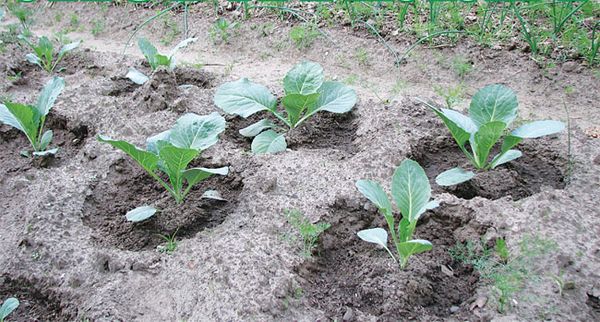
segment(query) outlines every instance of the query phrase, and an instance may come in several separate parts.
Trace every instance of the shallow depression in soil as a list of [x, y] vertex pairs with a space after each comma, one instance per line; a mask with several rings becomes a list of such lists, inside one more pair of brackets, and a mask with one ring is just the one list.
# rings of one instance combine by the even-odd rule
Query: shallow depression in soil
[[[133, 161], [128, 159], [120, 159], [110, 167], [106, 178], [94, 184], [91, 195], [86, 200], [83, 219], [85, 224], [94, 229], [93, 239], [99, 244], [126, 250], [140, 250], [151, 249], [165, 242], [161, 235], [171, 235], [175, 233], [178, 238], [193, 237], [197, 232], [220, 225], [237, 205], [238, 196], [243, 187], [241, 177], [232, 166], [227, 176], [214, 176], [194, 186], [184, 202], [178, 205], [170, 194]], [[143, 205], [151, 205], [159, 210], [152, 218], [139, 223], [126, 222], [125, 214], [130, 210]], [[222, 201], [200, 198], [203, 192], [210, 189], [218, 191], [226, 201]], [[201, 164], [203, 166], [215, 168], [226, 165]]]
[[[434, 246], [432, 251], [411, 257], [408, 267], [402, 271], [385, 251], [359, 239], [356, 234], [359, 230], [377, 227], [387, 227], [381, 215], [373, 211], [367, 211], [360, 207], [352, 208], [339, 201], [331, 210], [330, 215], [324, 220], [331, 223], [331, 228], [323, 234], [319, 257], [298, 267], [298, 273], [301, 278], [302, 287], [306, 290], [311, 305], [325, 311], [327, 318], [339, 321], [350, 310], [357, 310], [374, 316], [380, 321], [392, 321], [414, 319], [425, 321], [438, 320], [454, 314], [454, 318], [466, 317], [470, 314], [465, 307], [467, 301], [473, 297], [479, 278], [472, 268], [453, 261], [448, 252], [448, 248], [466, 240], [478, 240], [488, 227], [472, 220], [472, 211], [460, 206], [441, 205], [438, 209], [426, 213], [417, 227], [414, 238], [426, 239], [432, 242]], [[452, 271], [451, 275], [443, 272], [441, 266], [445, 266]], [[459, 307], [458, 312], [450, 313], [451, 306]]]
[[[447, 136], [421, 138], [411, 145], [411, 157], [422, 165], [430, 179], [432, 187], [435, 192], [449, 192], [463, 199], [471, 199], [477, 196], [493, 200], [507, 196], [511, 196], [514, 201], [525, 198], [540, 192], [544, 186], [556, 189], [564, 189], [566, 185], [565, 174], [567, 168], [566, 153], [559, 151], [551, 138], [542, 138], [525, 141], [516, 147], [523, 152], [523, 156], [519, 158], [492, 170], [476, 172], [468, 161], [453, 139]], [[435, 183], [435, 177], [444, 171], [458, 166], [475, 172], [476, 176], [471, 180], [456, 186], [442, 187]], [[491, 155], [498, 153], [497, 148], [492, 151]]]

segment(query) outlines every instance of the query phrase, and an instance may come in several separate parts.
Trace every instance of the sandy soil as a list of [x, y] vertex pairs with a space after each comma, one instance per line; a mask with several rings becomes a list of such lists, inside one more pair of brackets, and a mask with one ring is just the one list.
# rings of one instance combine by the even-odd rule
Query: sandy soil
[[[96, 4], [57, 4], [38, 13], [33, 31], [37, 36], [65, 29], [69, 19], [56, 23], [55, 13], [75, 10], [84, 29], [67, 35], [72, 39], [84, 39], [82, 47], [61, 64], [67, 85], [56, 103], [49, 126], [61, 133], [54, 142], [63, 148], [56, 161], [41, 166], [17, 155], [27, 141], [8, 126], [0, 126], [1, 167], [0, 186], [0, 298], [17, 295], [22, 304], [11, 316], [11, 321], [314, 321], [318, 320], [391, 321], [402, 320], [443, 321], [590, 321], [600, 319], [600, 196], [600, 140], [585, 135], [600, 119], [600, 80], [597, 72], [574, 62], [543, 70], [523, 52], [483, 49], [465, 40], [453, 48], [419, 49], [400, 68], [393, 68], [392, 58], [372, 35], [345, 27], [327, 29], [334, 43], [322, 38], [307, 50], [297, 50], [288, 38], [291, 22], [264, 15], [245, 21], [229, 44], [213, 45], [207, 32], [215, 18], [209, 5], [192, 6], [189, 32], [200, 40], [179, 55], [182, 62], [211, 64], [201, 71], [187, 66], [174, 73], [158, 73], [142, 88], [124, 79], [128, 67], [146, 68], [136, 47], [128, 47], [126, 57], [120, 54], [132, 29], [155, 11], [132, 6], [108, 7], [105, 31], [95, 38], [88, 32], [91, 21], [100, 15]], [[415, 97], [442, 102], [432, 85], [453, 86], [461, 82], [446, 62], [457, 53], [471, 60], [474, 70], [463, 79], [468, 97], [487, 83], [503, 83], [517, 92], [520, 104], [520, 120], [553, 119], [567, 121], [563, 100], [570, 110], [571, 132], [522, 144], [526, 157], [467, 187], [447, 191], [432, 185], [441, 207], [426, 214], [416, 234], [433, 242], [435, 251], [416, 256], [407, 271], [400, 271], [383, 252], [360, 241], [355, 234], [360, 229], [383, 225], [381, 217], [353, 186], [357, 179], [375, 179], [388, 185], [393, 169], [409, 156], [422, 162], [431, 178], [460, 157], [447, 143], [450, 135], [430, 110], [416, 103]], [[211, 100], [218, 84], [245, 76], [281, 94], [284, 73], [303, 58], [322, 63], [328, 77], [340, 80], [352, 79], [360, 100], [352, 114], [344, 116], [321, 115], [296, 133], [287, 152], [257, 157], [249, 154], [250, 144], [235, 133], [250, 121], [227, 116], [229, 128], [218, 143], [203, 153], [199, 164], [232, 167], [228, 178], [213, 178], [190, 195], [183, 207], [175, 204], [122, 153], [93, 139], [99, 133], [141, 144], [148, 136], [167, 129], [184, 111], [205, 114], [218, 110]], [[557, 248], [533, 262], [531, 269], [540, 277], [511, 298], [511, 308], [501, 315], [497, 310], [493, 288], [470, 266], [453, 260], [447, 251], [458, 242], [506, 237], [509, 248], [517, 254], [520, 240], [533, 235], [556, 242]], [[24, 61], [25, 49], [10, 45], [0, 61], [0, 69], [7, 77], [22, 73], [20, 81], [0, 80], [1, 89], [18, 101], [33, 102], [49, 75]], [[283, 237], [291, 231], [282, 211], [293, 208], [301, 210], [313, 221], [329, 221], [333, 227], [320, 238], [319, 255], [307, 260]], [[166, 211], [144, 224], [125, 223], [124, 212], [153, 199]], [[157, 252], [161, 234], [170, 234], [179, 228], [179, 246], [173, 254]], [[223, 190], [227, 203], [199, 201], [198, 196], [209, 186]], [[158, 22], [139, 32], [156, 42], [167, 30]], [[574, 284], [560, 294], [552, 273]], [[354, 54], [359, 47], [368, 50], [368, 65], [359, 64]], [[276, 25], [265, 37], [260, 27], [269, 21]], [[410, 41], [397, 39], [392, 43], [400, 50], [407, 48]], [[568, 170], [569, 136], [573, 169]], [[466, 108], [467, 99], [457, 105]]]

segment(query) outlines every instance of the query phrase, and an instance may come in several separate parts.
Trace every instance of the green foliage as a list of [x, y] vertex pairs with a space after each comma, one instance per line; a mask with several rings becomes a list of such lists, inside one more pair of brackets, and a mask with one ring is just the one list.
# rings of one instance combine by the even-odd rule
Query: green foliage
[[284, 210], [284, 214], [288, 223], [296, 229], [302, 239], [302, 251], [301, 253], [304, 257], [311, 258], [320, 235], [326, 230], [330, 228], [331, 224], [324, 222], [320, 222], [315, 224], [311, 223], [309, 219], [305, 217], [301, 211], [293, 209], [291, 210]]
[[453, 70], [458, 77], [462, 79], [463, 78], [472, 71], [473, 67], [470, 61], [464, 57], [462, 56], [455, 56], [452, 60], [451, 65]]
[[[146, 149], [139, 148], [132, 144], [125, 141], [115, 140], [102, 135], [97, 136], [99, 141], [107, 143], [129, 155], [133, 159], [151, 176], [161, 184], [175, 199], [179, 204], [183, 201], [194, 185], [216, 174], [221, 175], [228, 175], [228, 166], [215, 169], [198, 167], [194, 168], [187, 168], [190, 162], [197, 158], [202, 151], [217, 143], [219, 134], [225, 130], [225, 119], [215, 112], [209, 115], [201, 116], [191, 113], [186, 114], [179, 118], [174, 126], [169, 130], [160, 133], [147, 139], [146, 144]], [[131, 221], [140, 221], [151, 217], [157, 211], [151, 206], [141, 206], [127, 213], [127, 219]], [[159, 176], [160, 171], [170, 179], [165, 181]], [[214, 198], [209, 195], [204, 195], [205, 198]]]
[[[49, 154], [54, 154], [59, 150], [56, 148], [47, 150], [53, 136], [52, 130], [43, 132], [44, 123], [48, 114], [53, 106], [56, 99], [63, 89], [65, 84], [63, 79], [59, 77], [53, 77], [45, 86], [42, 90], [35, 106], [7, 101], [0, 105], [0, 122], [11, 126], [21, 131], [26, 135], [34, 150], [33, 156], [43, 156]], [[20, 154], [28, 156], [30, 152], [26, 151]]]
[[[292, 131], [319, 111], [325, 111], [336, 113], [344, 113], [350, 111], [355, 104], [357, 99], [354, 91], [340, 82], [325, 81], [323, 69], [319, 64], [309, 61], [305, 61], [293, 67], [286, 75], [283, 81], [285, 94], [281, 101], [286, 113], [278, 110], [278, 100], [266, 87], [252, 82], [245, 78], [232, 82], [225, 83], [217, 89], [214, 99], [214, 104], [228, 114], [234, 114], [245, 118], [259, 111], [268, 111]], [[254, 137], [252, 144], [252, 151], [257, 154], [278, 152], [286, 150], [285, 132], [277, 131], [278, 126], [269, 120], [264, 119], [240, 130], [240, 134], [247, 137]]]
[[103, 20], [94, 19], [93, 21], [92, 19], [92, 27], [91, 32], [94, 37], [96, 37], [103, 33], [105, 29], [105, 21]]
[[28, 35], [30, 34], [29, 27], [33, 21], [32, 18], [34, 14], [32, 10], [24, 6], [20, 1], [14, 0], [8, 0], [6, 3], [6, 7], [10, 13], [18, 19], [22, 27], [23, 34]]
[[211, 27], [209, 31], [209, 35], [214, 44], [221, 43], [229, 43], [229, 39], [231, 36], [239, 26], [239, 23], [235, 22], [231, 23], [227, 21], [227, 20], [223, 18], [219, 18]]
[[37, 65], [45, 70], [49, 73], [52, 73], [58, 64], [63, 59], [64, 55], [78, 47], [80, 43], [80, 41], [70, 43], [62, 46], [58, 53], [54, 53], [54, 47], [51, 41], [45, 36], [39, 38], [37, 45], [30, 41], [27, 37], [20, 35], [19, 38], [27, 44], [35, 53], [30, 53], [25, 56], [30, 63]]
[[[477, 170], [489, 170], [518, 158], [522, 155], [521, 151], [512, 148], [526, 138], [535, 138], [560, 132], [565, 128], [564, 123], [551, 120], [537, 121], [523, 125], [504, 136], [504, 141], [501, 146], [500, 152], [490, 160], [489, 156], [493, 148], [502, 138], [505, 132], [516, 117], [518, 105], [517, 98], [513, 91], [502, 85], [488, 85], [480, 90], [473, 96], [467, 116], [451, 109], [439, 108], [424, 102], [428, 106], [442, 119], [460, 148]], [[440, 185], [454, 185], [471, 179], [475, 173], [458, 168], [454, 168], [441, 173], [435, 180]], [[471, 151], [467, 150], [466, 145], [468, 141]]]
[[19, 305], [20, 304], [18, 300], [18, 299], [12, 297], [5, 300], [0, 308], [0, 322], [4, 322], [7, 316], [13, 312]]
[[435, 85], [433, 86], [434, 92], [445, 100], [447, 108], [451, 108], [455, 105], [462, 101], [465, 95], [466, 91], [465, 86], [461, 83], [454, 86], [446, 87]]
[[165, 240], [165, 245], [161, 245], [157, 247], [158, 251], [162, 253], [171, 254], [177, 249], [178, 243], [176, 237], [176, 235], [178, 231], [178, 228], [174, 233], [170, 235], [166, 234], [165, 235], [159, 234], [160, 237]]
[[438, 202], [431, 200], [431, 190], [427, 176], [421, 166], [415, 161], [408, 159], [403, 161], [393, 174], [392, 181], [392, 197], [402, 216], [400, 221], [396, 223], [391, 202], [380, 184], [374, 181], [366, 180], [360, 180], [356, 182], [357, 189], [376, 206], [383, 215], [388, 225], [388, 229], [397, 252], [398, 260], [387, 247], [388, 234], [383, 228], [375, 228], [358, 231], [358, 237], [368, 242], [375, 243], [383, 247], [393, 259], [400, 263], [401, 268], [406, 268], [410, 256], [431, 250], [433, 246], [428, 240], [412, 239], [418, 220], [423, 213], [438, 206]]
[[298, 49], [303, 49], [311, 47], [315, 40], [321, 36], [317, 28], [314, 24], [307, 23], [302, 25], [295, 26], [291, 28], [289, 34], [290, 38], [294, 44]]
[[[159, 53], [156, 47], [145, 38], [138, 38], [138, 45], [140, 49], [153, 71], [157, 70], [160, 66], [172, 71], [176, 67], [177, 63], [175, 56], [179, 50], [186, 47], [191, 43], [195, 42], [198, 38], [189, 38], [182, 41], [174, 47], [168, 55], [166, 55]], [[149, 80], [149, 77], [131, 66], [126, 76], [135, 83], [139, 85], [143, 84]]]

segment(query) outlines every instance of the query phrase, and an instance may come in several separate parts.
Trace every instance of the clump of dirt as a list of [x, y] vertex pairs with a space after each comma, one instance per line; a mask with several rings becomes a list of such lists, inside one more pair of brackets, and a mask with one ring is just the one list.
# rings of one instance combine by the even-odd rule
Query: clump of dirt
[[54, 113], [50, 113], [44, 125], [44, 130], [53, 130], [53, 139], [49, 148], [59, 147], [59, 151], [55, 156], [47, 158], [40, 158], [36, 157], [32, 158], [23, 157], [20, 153], [23, 150], [32, 150], [31, 144], [24, 133], [12, 127], [5, 125], [0, 125], [0, 148], [4, 152], [0, 154], [0, 167], [7, 173], [25, 171], [29, 169], [33, 166], [38, 167], [44, 167], [59, 166], [64, 162], [75, 156], [90, 133], [88, 126], [84, 124], [72, 124], [64, 117]]
[[322, 236], [322, 245], [319, 250], [320, 256], [315, 261], [302, 264], [298, 269], [303, 287], [307, 292], [310, 305], [325, 311], [327, 318], [340, 321], [349, 310], [359, 311], [370, 314], [383, 321], [412, 320], [430, 321], [448, 317], [452, 314], [457, 318], [470, 316], [465, 303], [474, 296], [479, 278], [477, 273], [472, 268], [453, 261], [447, 251], [458, 242], [478, 238], [485, 233], [487, 226], [473, 220], [472, 211], [462, 207], [441, 205], [436, 211], [426, 213], [417, 227], [414, 238], [427, 239], [433, 243], [433, 250], [412, 257], [407, 268], [402, 270], [385, 251], [359, 239], [356, 234], [360, 230], [372, 227], [387, 227], [381, 215], [373, 211], [368, 211], [358, 207], [353, 208], [340, 201], [332, 208], [330, 217], [323, 219], [332, 225]]
[[[543, 138], [526, 141], [516, 147], [523, 152], [523, 156], [517, 159], [492, 170], [484, 171], [478, 171], [471, 165], [454, 140], [448, 136], [439, 136], [420, 139], [411, 146], [411, 157], [421, 164], [430, 179], [434, 191], [439, 192], [447, 191], [463, 199], [471, 199], [477, 196], [493, 200], [507, 196], [511, 196], [513, 200], [518, 200], [540, 192], [543, 186], [549, 186], [556, 189], [565, 189], [565, 174], [567, 166], [567, 160], [555, 149], [550, 138]], [[476, 177], [466, 182], [452, 187], [441, 187], [435, 184], [435, 177], [444, 171], [458, 166], [476, 172]], [[497, 146], [490, 155], [498, 153]]]
[[[151, 249], [165, 241], [158, 234], [171, 235], [176, 232], [176, 236], [180, 238], [193, 236], [198, 232], [221, 224], [237, 205], [238, 196], [244, 186], [241, 177], [232, 167], [228, 176], [214, 176], [193, 187], [183, 203], [178, 205], [170, 194], [133, 161], [129, 159], [121, 159], [111, 166], [106, 179], [94, 184], [91, 195], [87, 197], [84, 209], [84, 223], [95, 230], [94, 239], [99, 244], [116, 248], [135, 251]], [[160, 211], [149, 219], [139, 223], [126, 222], [125, 214], [130, 210], [143, 205], [152, 205]], [[226, 201], [222, 201], [200, 198], [205, 191], [210, 189], [218, 191]], [[218, 167], [223, 165], [204, 165], [208, 167]]]
[[56, 294], [48, 283], [38, 280], [34, 281], [23, 278], [13, 278], [7, 275], [3, 275], [0, 279], [0, 299], [5, 300], [10, 297], [14, 297], [18, 299], [20, 303], [19, 307], [8, 316], [7, 320], [18, 322], [47, 321], [72, 321], [74, 316], [67, 306], [63, 305], [60, 294]]
[[[354, 142], [358, 125], [357, 116], [354, 111], [342, 114], [323, 112], [316, 114], [297, 128], [290, 131], [286, 134], [286, 140], [288, 148], [295, 149], [307, 148], [308, 149], [334, 149], [343, 151], [352, 154], [357, 153], [357, 146]], [[247, 138], [238, 133], [240, 130], [264, 118], [268, 118], [284, 130], [288, 130], [288, 127], [272, 116], [265, 113], [257, 113], [245, 119], [240, 117], [230, 117], [227, 121], [228, 125], [223, 137], [229, 141], [242, 146], [246, 149], [250, 150], [251, 143], [253, 138]]]

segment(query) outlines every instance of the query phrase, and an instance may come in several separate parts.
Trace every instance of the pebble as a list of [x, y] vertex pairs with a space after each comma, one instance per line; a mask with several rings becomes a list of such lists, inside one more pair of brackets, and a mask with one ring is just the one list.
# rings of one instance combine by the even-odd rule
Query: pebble
[[353, 321], [354, 317], [354, 314], [351, 308], [348, 308], [344, 315], [342, 319], [345, 322], [349, 322]]
[[572, 72], [576, 70], [578, 66], [579, 65], [575, 62], [571, 61], [567, 62], [565, 62], [562, 67], [563, 67], [563, 70], [567, 72]]
[[457, 306], [453, 306], [450, 308], [450, 312], [453, 313], [457, 313], [460, 309], [461, 308]]

